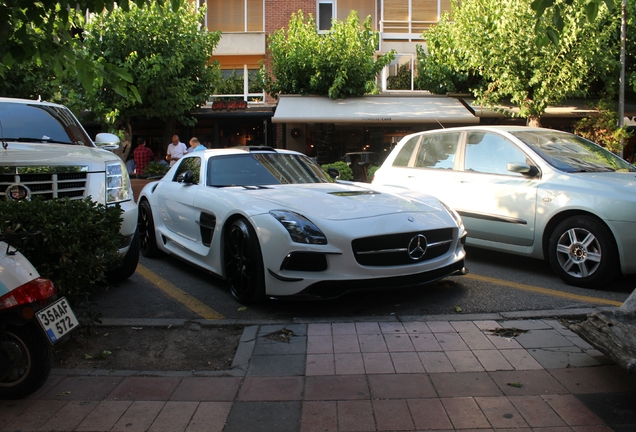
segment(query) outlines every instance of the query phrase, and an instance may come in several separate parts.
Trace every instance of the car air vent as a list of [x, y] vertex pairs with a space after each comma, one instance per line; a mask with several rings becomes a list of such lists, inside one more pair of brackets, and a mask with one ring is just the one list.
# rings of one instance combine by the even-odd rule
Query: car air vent
[[345, 191], [329, 192], [329, 194], [337, 196], [349, 196], [368, 195], [379, 195], [380, 193], [375, 191], [367, 190], [362, 190], [360, 191]]

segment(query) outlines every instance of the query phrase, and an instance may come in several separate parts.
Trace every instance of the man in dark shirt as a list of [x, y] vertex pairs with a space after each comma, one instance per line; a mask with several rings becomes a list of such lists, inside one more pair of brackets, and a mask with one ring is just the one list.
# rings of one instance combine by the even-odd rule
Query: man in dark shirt
[[150, 164], [154, 159], [154, 154], [150, 148], [146, 147], [146, 139], [140, 136], [137, 140], [137, 146], [133, 153], [133, 157], [135, 164], [135, 172], [138, 178], [142, 176], [148, 164]]

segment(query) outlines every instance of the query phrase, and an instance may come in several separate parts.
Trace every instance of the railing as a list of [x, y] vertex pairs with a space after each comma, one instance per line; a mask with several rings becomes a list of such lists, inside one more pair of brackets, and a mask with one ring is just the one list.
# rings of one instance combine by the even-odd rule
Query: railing
[[241, 98], [241, 99], [249, 104], [265, 104], [265, 91], [260, 93], [252, 93], [230, 94], [219, 94], [211, 95], [208, 100], [206, 105], [212, 105], [214, 101], [223, 100], [230, 98], [235, 99]]
[[414, 40], [423, 41], [422, 33], [426, 31], [439, 21], [402, 21], [384, 20], [380, 22], [380, 35], [382, 40], [393, 40], [397, 39], [402, 40], [406, 39], [410, 41]]

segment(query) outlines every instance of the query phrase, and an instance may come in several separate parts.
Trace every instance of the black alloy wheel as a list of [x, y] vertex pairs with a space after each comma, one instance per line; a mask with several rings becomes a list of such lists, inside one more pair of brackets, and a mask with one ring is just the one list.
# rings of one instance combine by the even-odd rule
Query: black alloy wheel
[[149, 258], [156, 257], [159, 253], [156, 241], [156, 236], [155, 227], [150, 204], [147, 200], [143, 199], [139, 204], [138, 209], [138, 226], [141, 254], [145, 257]]
[[265, 289], [264, 268], [261, 250], [255, 230], [245, 219], [236, 219], [225, 232], [224, 247], [225, 270], [226, 278], [230, 285], [231, 294], [240, 302], [245, 304], [259, 302], [265, 297]]

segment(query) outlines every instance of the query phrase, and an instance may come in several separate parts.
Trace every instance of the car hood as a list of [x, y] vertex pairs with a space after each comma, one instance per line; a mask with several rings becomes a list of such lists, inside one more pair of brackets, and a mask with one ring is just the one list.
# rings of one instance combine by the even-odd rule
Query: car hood
[[636, 172], [600, 172], [596, 173], [589, 173], [571, 174], [574, 176], [583, 175], [588, 180], [595, 183], [604, 183], [609, 186], [621, 187], [628, 188], [632, 190], [636, 190]]
[[[590, 173], [572, 173], [568, 174], [568, 178], [566, 184], [570, 184], [570, 187], [577, 187], [584, 188], [590, 191], [596, 191], [596, 193], [605, 196], [612, 194], [617, 194], [626, 198], [629, 196], [633, 199], [636, 199], [636, 173], [632, 172], [592, 172]], [[573, 179], [577, 182], [572, 183]]]
[[98, 148], [75, 145], [51, 144], [34, 144], [9, 142], [6, 149], [0, 148], [0, 166], [88, 166], [89, 171], [93, 172], [98, 171], [105, 171], [104, 162], [116, 161], [120, 158], [112, 153]]
[[394, 188], [384, 187], [366, 187], [362, 185], [340, 183], [320, 184], [271, 185], [265, 188], [256, 190], [247, 189], [242, 192], [252, 197], [267, 201], [275, 207], [281, 210], [287, 210], [314, 217], [329, 220], [342, 220], [357, 219], [397, 213], [430, 213], [442, 211], [442, 207], [437, 199], [427, 195], [416, 193], [402, 189], [398, 190]]

